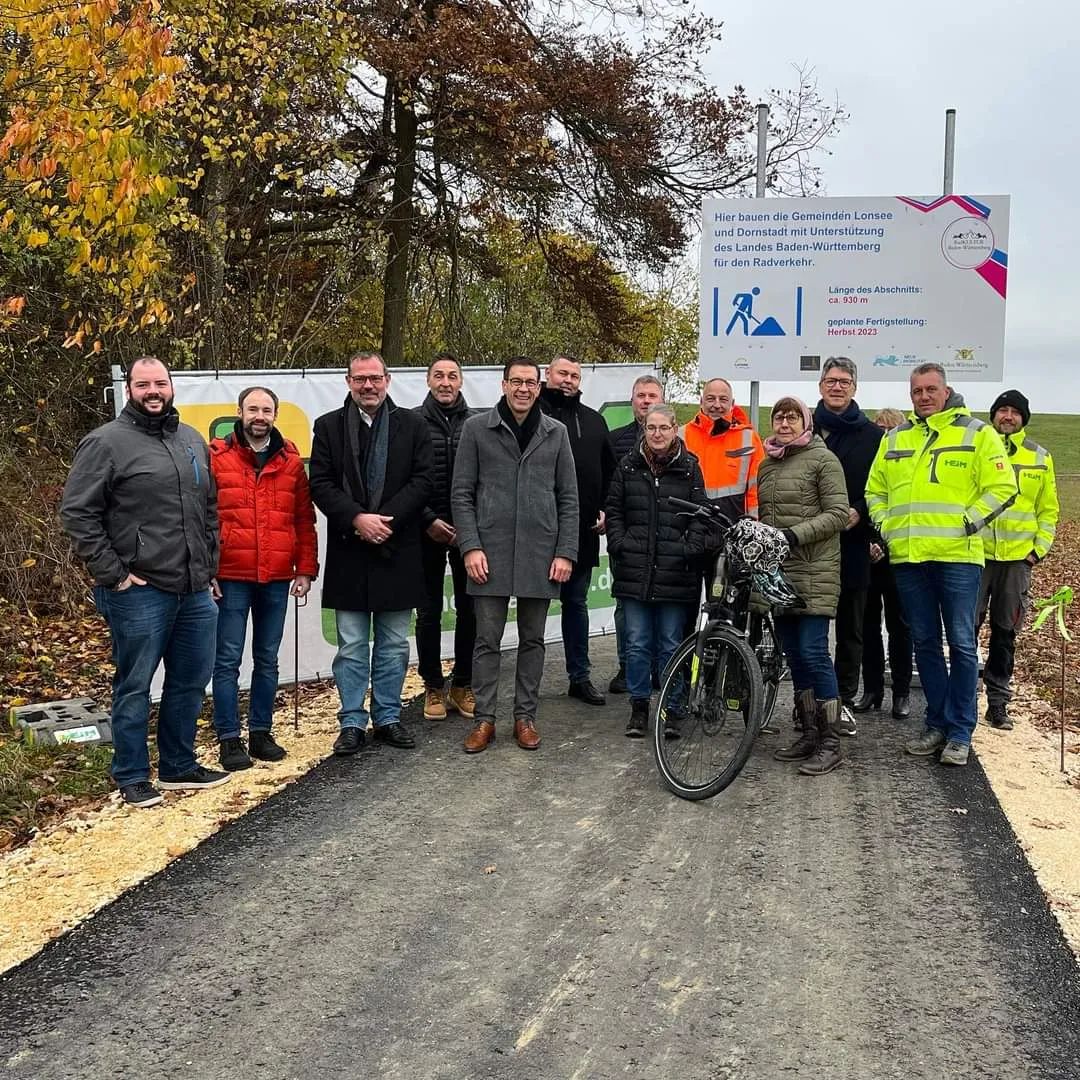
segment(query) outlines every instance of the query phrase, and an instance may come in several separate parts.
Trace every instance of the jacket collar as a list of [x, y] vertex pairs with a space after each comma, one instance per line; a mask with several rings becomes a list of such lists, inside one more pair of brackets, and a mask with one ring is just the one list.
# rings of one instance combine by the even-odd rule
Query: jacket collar
[[[246, 439], [243, 432], [242, 423], [239, 418], [235, 421], [233, 432], [226, 437], [224, 442], [227, 447], [236, 447], [238, 451], [250, 456], [254, 460], [255, 452]], [[270, 438], [267, 448], [268, 454], [268, 460], [285, 448], [285, 438], [274, 425], [271, 429]]]
[[433, 394], [429, 391], [421, 407], [424, 416], [445, 424], [462, 414], [467, 415], [470, 411], [463, 393], [459, 394], [456, 402], [449, 408], [445, 408], [434, 398]]
[[709, 437], [722, 435], [728, 430], [743, 428], [749, 426], [749, 420], [745, 412], [738, 405], [733, 405], [730, 413], [726, 421], [727, 426], [717, 430], [717, 421], [714, 421], [700, 409], [690, 424], [699, 429]]
[[174, 405], [168, 411], [158, 416], [150, 416], [135, 407], [132, 401], [127, 401], [120, 415], [132, 425], [151, 435], [159, 435], [175, 432], [179, 425], [179, 414]]

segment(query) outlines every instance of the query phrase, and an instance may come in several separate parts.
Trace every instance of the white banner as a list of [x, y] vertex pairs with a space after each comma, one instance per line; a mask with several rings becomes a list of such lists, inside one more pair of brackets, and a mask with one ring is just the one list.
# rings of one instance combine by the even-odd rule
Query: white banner
[[[271, 388], [280, 398], [277, 428], [296, 444], [306, 462], [310, 455], [314, 419], [341, 406], [347, 394], [344, 369], [278, 370], [173, 372], [175, 402], [184, 422], [198, 429], [207, 440], [230, 433], [235, 422], [237, 397], [244, 388], [255, 385]], [[292, 683], [296, 670], [300, 680], [329, 677], [336, 646], [333, 611], [321, 609], [319, 581], [315, 581], [307, 605], [299, 607], [299, 666], [294, 662], [295, 606], [291, 605], [279, 654], [280, 683]], [[633, 381], [642, 374], [657, 374], [653, 365], [609, 364], [582, 367], [582, 393], [584, 402], [602, 413], [610, 428], [622, 426], [633, 418], [629, 400]], [[606, 548], [602, 542], [600, 567], [595, 568], [589, 594], [590, 626], [592, 634], [613, 633], [614, 626]], [[491, 407], [501, 394], [501, 368], [464, 368], [464, 394], [471, 408]], [[392, 369], [389, 393], [398, 406], [411, 407], [421, 404], [427, 393], [425, 369], [419, 368]], [[443, 656], [452, 658], [455, 615], [451, 577], [446, 575], [443, 618]], [[552, 602], [545, 635], [550, 642], [561, 639], [559, 602]], [[124, 385], [120, 369], [113, 368], [114, 396], [117, 412], [124, 406]], [[504, 644], [516, 644], [516, 611], [511, 607]], [[241, 673], [241, 686], [248, 687], [250, 678], [250, 632]], [[325, 518], [317, 514], [321, 563], [325, 556]], [[155, 699], [160, 695], [161, 673], [160, 669], [152, 687]], [[416, 642], [411, 641], [413, 662]]]
[[905, 380], [910, 369], [926, 361], [940, 362], [955, 380], [995, 382], [1003, 378], [1009, 208], [1008, 196], [948, 196], [933, 198], [910, 197], [704, 200], [701, 256], [699, 353], [702, 377], [771, 381], [818, 380], [823, 359], [839, 354], [857, 362], [861, 381]]

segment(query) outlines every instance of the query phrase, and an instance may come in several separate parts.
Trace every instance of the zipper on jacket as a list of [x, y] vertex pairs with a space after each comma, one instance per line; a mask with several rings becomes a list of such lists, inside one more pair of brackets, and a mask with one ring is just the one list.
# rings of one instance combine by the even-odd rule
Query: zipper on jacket
[[190, 456], [194, 474], [194, 479], [196, 487], [200, 486], [200, 472], [196, 454], [192, 445], [189, 444], [187, 448]]

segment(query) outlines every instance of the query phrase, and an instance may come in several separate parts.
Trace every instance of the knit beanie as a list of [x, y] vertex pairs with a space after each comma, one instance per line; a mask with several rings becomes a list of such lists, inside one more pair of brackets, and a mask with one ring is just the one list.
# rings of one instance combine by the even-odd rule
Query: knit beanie
[[1011, 389], [1003, 392], [996, 398], [991, 407], [989, 415], [992, 423], [995, 414], [1001, 407], [1010, 406], [1019, 412], [1025, 427], [1030, 423], [1030, 408], [1028, 399], [1018, 390]]

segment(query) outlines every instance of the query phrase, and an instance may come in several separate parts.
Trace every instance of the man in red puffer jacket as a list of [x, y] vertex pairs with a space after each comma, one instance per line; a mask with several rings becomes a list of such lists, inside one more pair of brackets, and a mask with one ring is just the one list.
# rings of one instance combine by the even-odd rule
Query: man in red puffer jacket
[[[275, 428], [279, 398], [269, 389], [250, 386], [240, 394], [235, 432], [210, 444], [210, 464], [218, 488], [221, 555], [214, 594], [219, 604], [216, 657], [213, 678], [214, 725], [219, 741], [221, 767], [233, 771], [250, 767], [252, 758], [276, 762], [286, 755], [271, 735], [274, 700], [278, 684], [277, 658], [290, 596], [305, 597], [318, 570], [315, 516], [303, 461], [296, 446]], [[253, 630], [248, 748], [242, 740], [238, 704], [238, 680], [249, 612]]]

